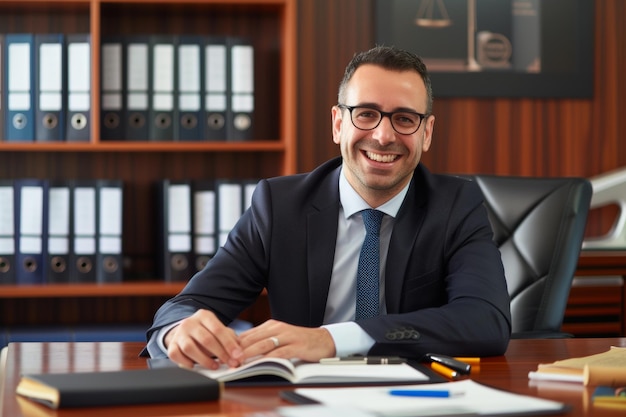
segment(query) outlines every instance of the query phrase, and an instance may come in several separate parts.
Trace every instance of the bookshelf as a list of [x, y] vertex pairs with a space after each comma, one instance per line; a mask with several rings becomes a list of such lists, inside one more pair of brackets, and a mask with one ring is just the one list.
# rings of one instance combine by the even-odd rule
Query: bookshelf
[[[150, 321], [156, 307], [179, 291], [183, 284], [167, 284], [155, 275], [157, 254], [155, 248], [156, 218], [153, 194], [153, 182], [163, 179], [261, 178], [296, 173], [296, 0], [24, 0], [14, 1], [0, 0], [0, 33], [90, 33], [91, 39], [90, 140], [82, 143], [14, 143], [0, 140], [0, 178], [97, 179], [121, 179], [124, 183], [124, 283], [111, 285], [81, 284], [25, 286], [5, 285], [1, 287], [0, 306], [3, 318], [0, 325], [20, 325], [52, 322], [59, 323], [90, 322]], [[182, 142], [130, 141], [125, 138], [103, 141], [100, 135], [100, 84], [101, 52], [99, 47], [102, 36], [116, 35], [163, 34], [235, 36], [248, 39], [254, 47], [254, 71], [255, 119], [254, 138], [245, 142], [207, 141]], [[116, 313], [107, 313], [106, 309], [115, 309]]]

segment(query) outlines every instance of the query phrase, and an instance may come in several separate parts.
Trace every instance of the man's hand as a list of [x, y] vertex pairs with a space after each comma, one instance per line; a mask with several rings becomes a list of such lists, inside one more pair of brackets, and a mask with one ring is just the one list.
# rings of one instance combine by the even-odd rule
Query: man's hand
[[336, 351], [333, 339], [328, 331], [323, 328], [312, 328], [296, 326], [274, 320], [269, 320], [259, 326], [244, 332], [239, 336], [239, 342], [243, 352], [243, 360], [261, 355], [268, 357], [296, 358], [316, 363], [321, 358], [334, 356]]
[[244, 353], [236, 334], [232, 329], [226, 326], [217, 318], [213, 312], [206, 310], [199, 310], [191, 316], [183, 320], [166, 334], [164, 342], [170, 359], [179, 365], [191, 368], [196, 363], [209, 369], [216, 369], [219, 365], [216, 359], [233, 367], [239, 366], [244, 358]]

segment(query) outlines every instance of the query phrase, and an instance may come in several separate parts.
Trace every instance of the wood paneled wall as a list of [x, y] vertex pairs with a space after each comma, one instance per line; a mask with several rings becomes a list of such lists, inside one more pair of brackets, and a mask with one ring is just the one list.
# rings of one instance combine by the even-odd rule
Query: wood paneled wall
[[[434, 172], [475, 173], [533, 176], [580, 176], [589, 177], [626, 165], [626, 0], [595, 0], [594, 98], [590, 99], [510, 99], [504, 98], [482, 99], [435, 99], [434, 112], [436, 119], [433, 145], [422, 161]], [[345, 66], [355, 52], [373, 46], [375, 41], [373, 0], [299, 0], [298, 112], [299, 148], [298, 170], [303, 172], [338, 154], [337, 146], [332, 141], [330, 122], [330, 107], [336, 103], [337, 88]], [[609, 220], [601, 220], [597, 233], [607, 227]]]

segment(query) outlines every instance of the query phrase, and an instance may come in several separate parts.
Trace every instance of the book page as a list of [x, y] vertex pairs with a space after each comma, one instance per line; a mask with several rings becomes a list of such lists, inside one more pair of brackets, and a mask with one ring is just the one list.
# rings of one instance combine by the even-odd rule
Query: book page
[[237, 368], [230, 368], [226, 365], [222, 365], [218, 370], [210, 370], [197, 366], [196, 370], [206, 376], [224, 382], [234, 381], [255, 376], [275, 376], [280, 377], [292, 383], [334, 383], [383, 382], [428, 381], [430, 377], [406, 363], [383, 365], [351, 364], [331, 364], [311, 363], [295, 360], [290, 360], [282, 358], [261, 358], [247, 363]]
[[302, 383], [319, 383], [368, 382], [373, 382], [428, 381], [429, 377], [420, 371], [406, 363], [383, 365], [352, 364], [346, 365], [311, 363], [304, 363], [296, 366], [295, 372], [297, 377], [296, 381]]
[[216, 370], [211, 370], [197, 366], [194, 369], [204, 375], [223, 382], [228, 382], [250, 377], [263, 375], [280, 377], [288, 381], [293, 382], [295, 378], [294, 375], [294, 363], [288, 359], [280, 358], [260, 358], [246, 363], [236, 368], [231, 368], [227, 365], [223, 364]]

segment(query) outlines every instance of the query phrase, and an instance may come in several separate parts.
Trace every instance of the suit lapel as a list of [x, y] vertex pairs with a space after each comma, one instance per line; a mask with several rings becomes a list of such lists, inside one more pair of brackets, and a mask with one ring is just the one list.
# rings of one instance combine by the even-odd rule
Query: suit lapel
[[399, 313], [402, 290], [408, 263], [414, 253], [413, 248], [425, 216], [425, 206], [427, 189], [420, 174], [421, 170], [417, 169], [407, 194], [395, 221], [388, 252], [386, 264], [385, 287], [387, 314]]
[[307, 224], [307, 257], [308, 263], [307, 267], [310, 292], [310, 323], [314, 326], [322, 325], [323, 321], [334, 260], [334, 255], [336, 242], [338, 215], [340, 206], [338, 185], [340, 168], [336, 168], [326, 179], [320, 188], [312, 203], [313, 211], [308, 217]]

